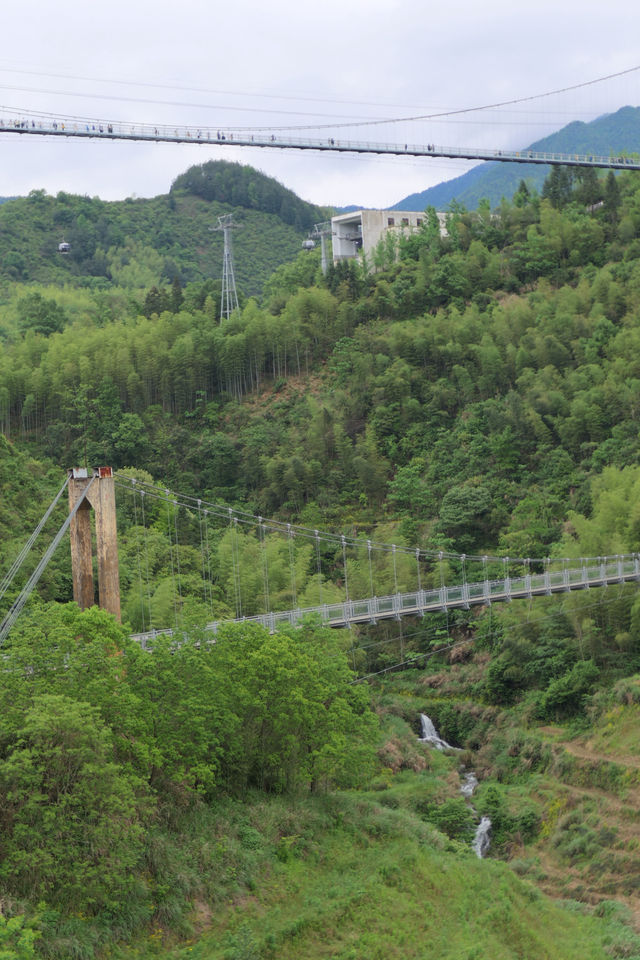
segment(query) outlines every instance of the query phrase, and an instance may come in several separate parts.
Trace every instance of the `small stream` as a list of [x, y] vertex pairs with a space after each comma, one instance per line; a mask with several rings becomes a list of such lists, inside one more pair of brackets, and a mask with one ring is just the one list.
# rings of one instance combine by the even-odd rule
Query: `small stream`
[[[439, 750], [457, 750], [440, 737], [431, 719], [425, 714], [420, 714], [421, 728], [422, 735], [419, 741], [430, 745]], [[472, 848], [480, 860], [484, 858], [490, 846], [491, 819], [483, 816], [479, 821], [472, 844]], [[462, 776], [460, 790], [474, 816], [478, 816], [476, 811], [471, 802], [473, 795], [478, 784], [477, 777], [473, 771], [466, 771]]]
[[490, 846], [490, 840], [491, 820], [487, 817], [482, 817], [476, 831], [472, 844], [472, 848], [480, 860], [484, 857]]

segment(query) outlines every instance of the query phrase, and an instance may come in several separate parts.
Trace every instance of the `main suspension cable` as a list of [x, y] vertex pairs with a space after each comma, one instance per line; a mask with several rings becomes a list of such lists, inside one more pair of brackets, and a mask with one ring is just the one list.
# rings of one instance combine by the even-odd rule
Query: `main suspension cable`
[[55, 508], [63, 493], [68, 486], [69, 478], [67, 477], [59, 491], [25, 544], [9, 570], [5, 575], [0, 586], [0, 601], [9, 588], [18, 570], [19, 570], [48, 519]]

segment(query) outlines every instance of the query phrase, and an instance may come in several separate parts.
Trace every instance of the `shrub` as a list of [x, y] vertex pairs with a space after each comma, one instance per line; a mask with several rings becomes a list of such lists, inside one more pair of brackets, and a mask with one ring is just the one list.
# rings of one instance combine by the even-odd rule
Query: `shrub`
[[593, 661], [580, 661], [573, 666], [571, 670], [549, 684], [547, 688], [541, 695], [538, 702], [538, 712], [541, 719], [557, 720], [576, 713], [584, 707], [585, 697], [592, 691], [593, 687], [599, 676], [599, 669]]
[[451, 798], [430, 809], [425, 818], [452, 839], [469, 839], [473, 836], [474, 824], [473, 814], [467, 803], [461, 798]]
[[119, 908], [131, 895], [132, 873], [140, 861], [144, 834], [137, 795], [143, 786], [114, 763], [110, 733], [98, 717], [98, 709], [59, 695], [47, 695], [35, 698], [34, 703], [0, 767], [0, 805], [1, 813], [0, 874], [11, 893], [42, 899], [81, 911]]

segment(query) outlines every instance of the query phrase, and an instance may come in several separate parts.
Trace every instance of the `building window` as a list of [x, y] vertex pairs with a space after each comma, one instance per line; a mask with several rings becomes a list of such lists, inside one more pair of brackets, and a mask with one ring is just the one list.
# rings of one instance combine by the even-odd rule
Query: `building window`
[[421, 227], [423, 223], [423, 219], [421, 218], [417, 218], [416, 222], [416, 226]]
[[409, 219], [407, 218], [402, 218], [402, 225], [407, 226], [409, 225]]
[[387, 222], [387, 226], [389, 227], [393, 227], [395, 224], [395, 219], [392, 217], [388, 217]]

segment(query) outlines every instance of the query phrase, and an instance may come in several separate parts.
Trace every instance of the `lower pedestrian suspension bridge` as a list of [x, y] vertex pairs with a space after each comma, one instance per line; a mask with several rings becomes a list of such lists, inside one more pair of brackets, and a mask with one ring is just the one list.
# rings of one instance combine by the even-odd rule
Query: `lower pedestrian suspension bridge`
[[[273, 632], [284, 625], [297, 626], [310, 617], [329, 627], [343, 628], [401, 619], [596, 588], [640, 582], [640, 554], [566, 558], [515, 558], [504, 556], [468, 555], [378, 540], [351, 533], [334, 533], [266, 518], [231, 507], [172, 491], [126, 473], [114, 475], [109, 467], [92, 470], [72, 470], [21, 551], [16, 556], [0, 584], [0, 603], [10, 597], [0, 623], [0, 643], [4, 642], [59, 545], [70, 532], [74, 597], [83, 609], [95, 603], [93, 576], [95, 542], [100, 605], [121, 619], [121, 590], [125, 620], [133, 624], [134, 636], [144, 647], [160, 633], [184, 633], [195, 621], [213, 636], [226, 622], [257, 623]], [[41, 535], [49, 543], [21, 589], [17, 590], [18, 574]], [[61, 524], [54, 518], [68, 492], [68, 510]], [[95, 531], [91, 526], [91, 510], [95, 515]]]
[[585, 167], [640, 170], [640, 155], [597, 155], [593, 153], [570, 154], [532, 150], [514, 150], [468, 147], [453, 147], [440, 144], [407, 142], [401, 143], [341, 139], [334, 136], [318, 137], [295, 136], [286, 131], [271, 132], [191, 126], [163, 126], [144, 123], [128, 124], [99, 120], [82, 120], [61, 116], [45, 116], [13, 111], [0, 107], [0, 133], [20, 135], [26, 137], [56, 137], [61, 138], [207, 145], [337, 153], [439, 158]]

